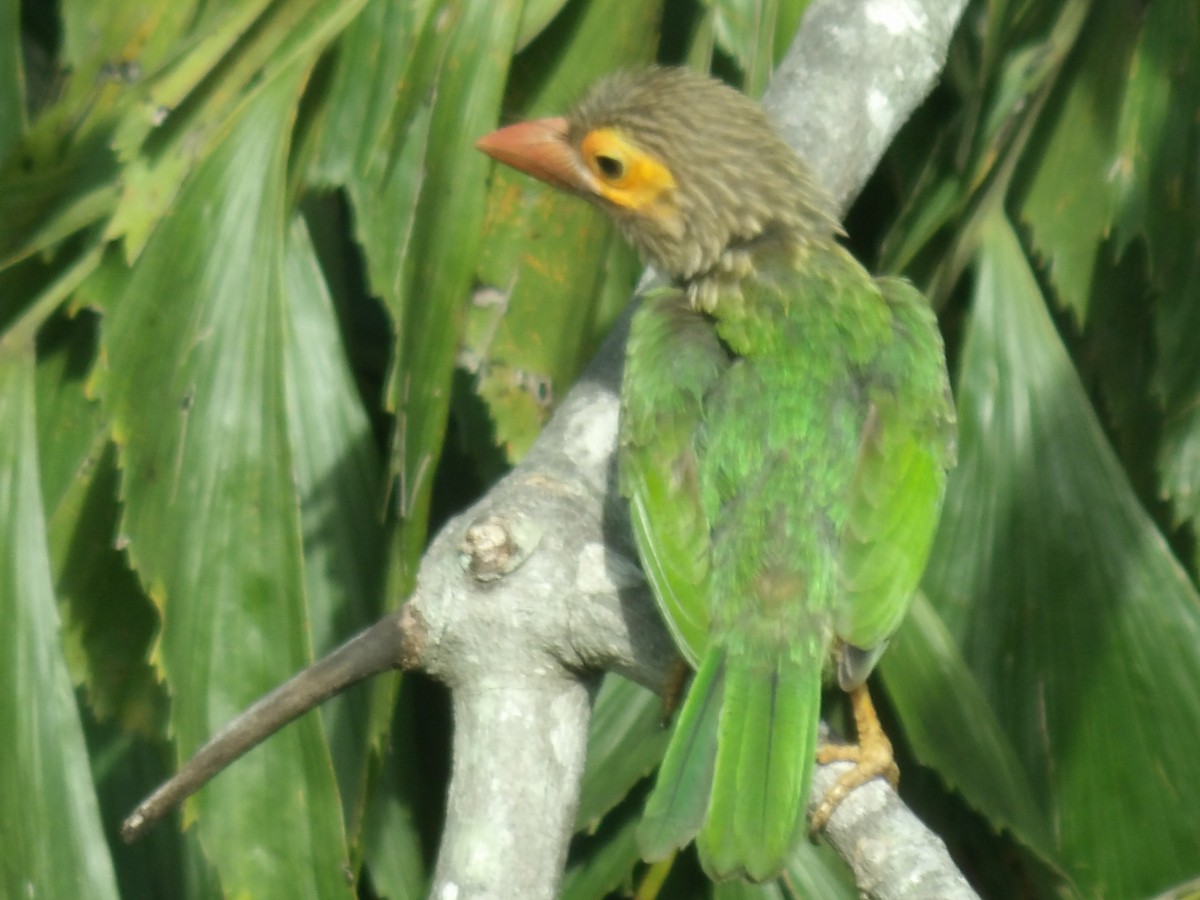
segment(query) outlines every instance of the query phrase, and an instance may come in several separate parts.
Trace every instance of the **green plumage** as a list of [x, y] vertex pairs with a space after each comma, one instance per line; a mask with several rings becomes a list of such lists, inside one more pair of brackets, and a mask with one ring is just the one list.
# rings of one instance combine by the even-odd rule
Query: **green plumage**
[[885, 642], [899, 625], [924, 566], [939, 512], [946, 469], [953, 458], [953, 416], [937, 324], [922, 296], [900, 280], [874, 280], [831, 239], [786, 248], [762, 261], [754, 276], [723, 285], [704, 313], [693, 310], [681, 290], [660, 290], [645, 297], [631, 327], [623, 389], [620, 463], [623, 490], [630, 499], [639, 548], [657, 598], [685, 657], [698, 667], [638, 834], [643, 853], [654, 860], [695, 838], [706, 869], [716, 878], [739, 874], [760, 880], [777, 874], [803, 825], [816, 748], [822, 675], [840, 643], [849, 644], [838, 678], [846, 689], [865, 679]]
[[[632, 323], [622, 392], [620, 470], [644, 569], [680, 652], [697, 669], [638, 833], [644, 856], [655, 861], [695, 838], [703, 865], [717, 879], [741, 874], [760, 881], [778, 874], [803, 824], [817, 743], [822, 677], [835, 661], [839, 686], [857, 690], [900, 622], [926, 562], [954, 449], [954, 419], [940, 336], [925, 298], [901, 280], [872, 278], [837, 243], [832, 205], [756, 104], [715, 80], [679, 68], [612, 76], [593, 87], [568, 116], [512, 125], [481, 139], [478, 146], [496, 159], [590, 200], [611, 215], [629, 239], [675, 286], [647, 293]], [[854, 690], [856, 722], [876, 724], [864, 691]], [[858, 770], [864, 778], [877, 775], [877, 753]], [[876, 733], [872, 746], [891, 759], [886, 739]]]

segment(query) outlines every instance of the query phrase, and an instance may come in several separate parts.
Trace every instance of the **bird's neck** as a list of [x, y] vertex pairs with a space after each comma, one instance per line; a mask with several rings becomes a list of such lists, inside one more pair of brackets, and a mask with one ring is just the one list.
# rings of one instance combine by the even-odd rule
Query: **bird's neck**
[[718, 304], [722, 299], [739, 293], [742, 283], [757, 277], [764, 271], [787, 271], [837, 245], [833, 234], [828, 232], [809, 232], [790, 229], [764, 232], [751, 239], [731, 243], [720, 254], [712, 266], [690, 278], [682, 280], [681, 285], [686, 291], [693, 308], [710, 315], [719, 315]]

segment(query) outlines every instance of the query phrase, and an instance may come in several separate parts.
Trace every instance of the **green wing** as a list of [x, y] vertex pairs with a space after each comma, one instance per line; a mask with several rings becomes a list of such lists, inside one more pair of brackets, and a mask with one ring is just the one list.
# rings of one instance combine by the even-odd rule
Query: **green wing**
[[[734, 365], [710, 318], [692, 312], [679, 296], [649, 299], [632, 324], [623, 397], [622, 468], [644, 566], [680, 648], [697, 669], [636, 835], [645, 859], [658, 861], [695, 838], [704, 870], [718, 880], [741, 872], [758, 881], [778, 873], [801, 825], [816, 743], [822, 660], [817, 637], [800, 635], [801, 649], [793, 649], [794, 624], [810, 617], [798, 606], [755, 617], [754, 597], [776, 583], [775, 572], [755, 578], [763, 549], [765, 521], [780, 510], [766, 482], [778, 467], [782, 448], [796, 443], [788, 420], [794, 405], [809, 406], [791, 392], [782, 366], [767, 362], [768, 378], [746, 358]], [[783, 302], [777, 290], [753, 281], [729, 298]], [[766, 319], [745, 324], [740, 334], [751, 341], [771, 324]], [[778, 387], [783, 395], [772, 397], [765, 386]], [[790, 569], [778, 577], [791, 586]]]
[[710, 527], [700, 501], [694, 440], [705, 394], [729, 365], [729, 358], [709, 321], [690, 308], [683, 293], [672, 288], [647, 292], [632, 321], [622, 389], [621, 416], [620, 475], [622, 493], [629, 498], [633, 525], [643, 566], [676, 643], [693, 667], [698, 665], [708, 640], [709, 624], [707, 588], [710, 560]]
[[846, 690], [864, 681], [904, 615], [924, 569], [936, 529], [947, 472], [955, 460], [955, 421], [940, 335], [928, 302], [914, 287], [899, 279], [878, 279], [879, 286], [892, 311], [895, 340], [878, 361], [868, 389], [869, 409], [862, 431], [840, 558], [844, 589], [837, 606], [836, 634], [852, 648], [843, 655], [839, 671], [840, 684]]

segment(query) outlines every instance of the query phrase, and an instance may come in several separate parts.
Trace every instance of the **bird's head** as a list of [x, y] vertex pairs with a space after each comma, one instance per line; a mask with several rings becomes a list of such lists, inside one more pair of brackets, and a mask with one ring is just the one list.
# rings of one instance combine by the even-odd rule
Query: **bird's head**
[[833, 205], [794, 152], [782, 141], [758, 104], [721, 82], [685, 69], [659, 68], [611, 76], [594, 85], [567, 116], [524, 122], [495, 131], [479, 140], [476, 147], [499, 161], [550, 184], [589, 199], [611, 214], [640, 253], [671, 279], [687, 284], [747, 274], [759, 251], [832, 236], [838, 231]]

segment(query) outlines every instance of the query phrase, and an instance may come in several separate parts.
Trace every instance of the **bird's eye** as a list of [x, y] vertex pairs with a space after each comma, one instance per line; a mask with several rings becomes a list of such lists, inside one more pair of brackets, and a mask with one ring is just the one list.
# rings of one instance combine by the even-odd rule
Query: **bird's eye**
[[578, 157], [587, 171], [588, 191], [610, 205], [637, 212], [644, 212], [653, 209], [657, 216], [673, 204], [675, 181], [665, 164], [615, 127], [600, 127], [585, 133], [578, 145]]
[[595, 157], [596, 164], [601, 174], [610, 179], [618, 179], [622, 177], [625, 171], [625, 166], [623, 162], [615, 157], [598, 153]]

